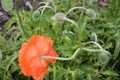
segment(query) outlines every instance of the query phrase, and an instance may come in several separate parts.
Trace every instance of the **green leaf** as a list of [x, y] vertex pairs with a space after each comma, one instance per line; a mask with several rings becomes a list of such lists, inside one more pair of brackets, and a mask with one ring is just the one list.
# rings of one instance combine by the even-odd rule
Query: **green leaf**
[[116, 46], [114, 51], [113, 58], [116, 59], [119, 54], [120, 50], [120, 33], [117, 33], [118, 38], [116, 40]]
[[[3, 46], [4, 44], [5, 46], [7, 42], [8, 41], [1, 36], [0, 37], [0, 45], [2, 45]], [[1, 46], [0, 47], [1, 49]]]
[[5, 23], [4, 30], [8, 30], [12, 25], [13, 24], [16, 22], [16, 17], [13, 17], [11, 18]]
[[102, 72], [102, 74], [112, 76], [119, 76], [115, 71], [111, 70], [106, 70]]
[[79, 36], [82, 42], [83, 40], [84, 42], [84, 38], [85, 40], [88, 34], [87, 33], [86, 27], [87, 21], [86, 21], [80, 25], [80, 36]]
[[1, 0], [2, 6], [5, 11], [11, 11], [13, 8], [13, 0]]

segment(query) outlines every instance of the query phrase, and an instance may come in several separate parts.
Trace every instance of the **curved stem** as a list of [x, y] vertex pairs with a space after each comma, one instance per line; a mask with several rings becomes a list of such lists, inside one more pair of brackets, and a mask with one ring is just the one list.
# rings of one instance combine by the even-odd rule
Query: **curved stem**
[[109, 52], [105, 50], [95, 49], [82, 48], [83, 50], [91, 52], [103, 52], [109, 54], [111, 54]]
[[40, 2], [39, 5], [45, 4], [46, 6], [47, 2]]
[[103, 50], [103, 49], [97, 42], [91, 41], [86, 43], [87, 44], [92, 43], [96, 45], [101, 49], [99, 50]]
[[68, 18], [64, 17], [64, 20], [68, 21], [74, 24], [79, 31], [79, 26], [75, 23], [76, 22]]
[[51, 59], [64, 60], [70, 60], [74, 58], [75, 58], [75, 57], [78, 53], [80, 50], [80, 48], [78, 48], [71, 57], [67, 58], [59, 57], [47, 56], [42, 56], [39, 58], [44, 59], [44, 58], [47, 59]]
[[[40, 9], [38, 8], [42, 9], [40, 8], [41, 7], [45, 5], [48, 3], [46, 2], [40, 2], [40, 4], [39, 2], [37, 6], [39, 6], [41, 6], [39, 7], [38, 7], [37, 11], [38, 10]], [[42, 6], [42, 4], [43, 4], [43, 5]]]
[[26, 3], [26, 6], [29, 6], [30, 9], [33, 10], [33, 8], [30, 2], [28, 0]]
[[[67, 58], [59, 57], [47, 56], [42, 56], [39, 58], [44, 59], [50, 59], [63, 60], [70, 60], [76, 57], [76, 56], [80, 50], [80, 48], [78, 48], [71, 57]], [[109, 54], [111, 54], [109, 52], [105, 50], [95, 49], [82, 48], [82, 50], [88, 51], [91, 52], [103, 52]]]
[[37, 9], [39, 11], [41, 9], [46, 7], [51, 9], [54, 10], [52, 7], [48, 6], [42, 6]]
[[86, 10], [86, 8], [84, 7], [74, 7], [70, 9], [69, 10], [66, 14], [66, 16], [72, 11], [75, 9], [81, 9]]
[[45, 9], [48, 5], [48, 4], [47, 2], [42, 10], [41, 15], [42, 16]]
[[[55, 13], [55, 9], [51, 8], [53, 7], [47, 6], [42, 6], [37, 9], [38, 11], [43, 8], [43, 9], [48, 8], [52, 9]], [[42, 16], [44, 10], [42, 10], [41, 15]]]

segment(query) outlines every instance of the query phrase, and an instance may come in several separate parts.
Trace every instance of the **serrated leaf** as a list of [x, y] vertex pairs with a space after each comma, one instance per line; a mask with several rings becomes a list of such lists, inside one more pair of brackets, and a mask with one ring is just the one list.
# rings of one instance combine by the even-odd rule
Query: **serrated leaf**
[[4, 39], [1, 35], [0, 38], [0, 45], [6, 45], [7, 41], [8, 40]]
[[106, 70], [102, 72], [102, 74], [112, 76], [119, 76], [115, 71], [111, 70]]

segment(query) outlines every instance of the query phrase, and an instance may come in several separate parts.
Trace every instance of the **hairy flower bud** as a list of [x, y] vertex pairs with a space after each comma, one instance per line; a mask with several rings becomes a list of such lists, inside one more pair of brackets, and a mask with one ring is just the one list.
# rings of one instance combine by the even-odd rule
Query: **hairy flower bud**
[[52, 0], [47, 0], [47, 4], [48, 2], [50, 6], [52, 4], [55, 2]]
[[65, 19], [64, 21], [65, 15], [65, 14], [61, 12], [60, 12], [56, 14], [52, 17], [53, 20], [59, 23], [64, 23]]
[[33, 8], [30, 2], [31, 1], [28, 1], [24, 4], [27, 6], [32, 10], [33, 10]]
[[106, 64], [109, 60], [110, 59], [108, 54], [106, 53], [99, 53], [99, 59], [102, 64]]
[[96, 12], [92, 9], [86, 9], [86, 13], [85, 11], [86, 16], [87, 16], [92, 19], [96, 18]]
[[2, 6], [5, 11], [11, 11], [13, 8], [13, 0], [1, 0], [1, 2]]
[[40, 12], [36, 10], [36, 11], [33, 12], [32, 16], [33, 20], [38, 20], [40, 15]]

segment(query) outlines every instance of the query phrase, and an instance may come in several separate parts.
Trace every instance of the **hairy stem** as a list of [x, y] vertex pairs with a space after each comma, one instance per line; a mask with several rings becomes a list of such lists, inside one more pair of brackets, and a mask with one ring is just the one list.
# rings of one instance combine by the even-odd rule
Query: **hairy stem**
[[72, 11], [76, 9], [81, 9], [86, 10], [86, 8], [84, 7], [74, 7], [70, 9], [69, 10], [66, 14], [66, 16]]

